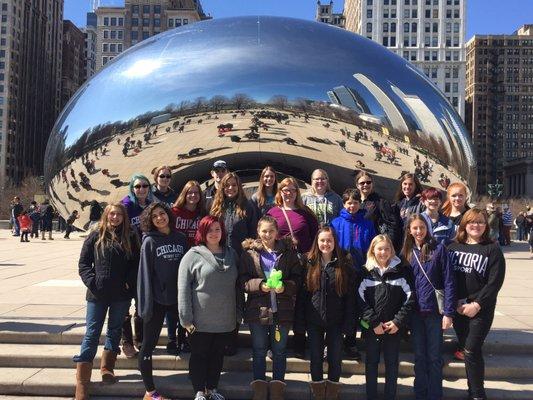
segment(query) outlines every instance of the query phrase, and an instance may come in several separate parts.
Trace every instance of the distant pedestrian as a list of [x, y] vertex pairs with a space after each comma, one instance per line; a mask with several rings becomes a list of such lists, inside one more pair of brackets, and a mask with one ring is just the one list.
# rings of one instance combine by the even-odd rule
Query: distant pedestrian
[[66, 239], [70, 239], [69, 235], [74, 229], [73, 225], [75, 221], [75, 220], [79, 218], [79, 215], [78, 210], [74, 210], [71, 214], [66, 221], [66, 229], [64, 237]]
[[20, 242], [29, 242], [28, 236], [31, 231], [32, 223], [31, 219], [27, 213], [26, 211], [22, 211], [20, 215], [17, 217], [17, 221], [19, 225], [20, 231]]
[[48, 240], [53, 240], [52, 233], [53, 218], [54, 212], [53, 208], [50, 204], [48, 199], [45, 199], [40, 206], [41, 228], [41, 240], [45, 240], [45, 233], [48, 232]]
[[40, 214], [39, 206], [38, 205], [36, 201], [32, 201], [28, 210], [28, 214], [32, 221], [32, 230], [30, 236], [32, 238], [36, 238], [36, 240], [39, 236]]
[[503, 208], [502, 221], [503, 219], [503, 242], [505, 246], [507, 246], [511, 244], [511, 229], [513, 225], [513, 215], [508, 205], [504, 205]]
[[19, 236], [20, 234], [20, 226], [18, 220], [19, 214], [20, 216], [23, 210], [23, 206], [20, 200], [20, 196], [15, 196], [12, 201], [11, 204], [11, 218], [13, 226], [13, 236]]

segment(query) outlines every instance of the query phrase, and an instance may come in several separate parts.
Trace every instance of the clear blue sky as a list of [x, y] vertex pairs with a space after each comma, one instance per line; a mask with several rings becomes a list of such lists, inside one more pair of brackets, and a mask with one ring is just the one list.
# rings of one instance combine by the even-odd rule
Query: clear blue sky
[[[467, 40], [475, 34], [510, 34], [524, 24], [533, 22], [533, 0], [467, 0]], [[216, 18], [245, 15], [268, 15], [285, 16], [306, 19], [314, 19], [316, 0], [201, 0], [205, 11]], [[64, 0], [65, 6], [64, 18], [72, 20], [77, 26], [85, 26], [85, 14], [90, 8], [90, 0]], [[101, 5], [120, 6], [124, 4], [124, 0], [101, 0]], [[336, 11], [342, 10], [343, 1], [339, 0], [333, 2]], [[330, 0], [322, 0], [324, 4]]]

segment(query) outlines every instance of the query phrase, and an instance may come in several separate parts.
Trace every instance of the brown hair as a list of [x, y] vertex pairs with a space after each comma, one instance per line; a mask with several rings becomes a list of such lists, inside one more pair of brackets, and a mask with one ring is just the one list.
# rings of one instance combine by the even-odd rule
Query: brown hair
[[397, 201], [401, 200], [406, 197], [405, 196], [402, 190], [402, 184], [405, 180], [409, 179], [412, 179], [414, 183], [415, 188], [414, 189], [413, 197], [421, 193], [423, 189], [419, 179], [418, 178], [415, 174], [411, 173], [406, 173], [401, 176], [401, 177], [399, 181], [400, 184], [398, 189], [395, 195], [395, 200]]
[[420, 262], [422, 263], [427, 261], [431, 258], [432, 254], [436, 247], [436, 243], [429, 232], [429, 228], [427, 222], [423, 216], [419, 214], [411, 214], [408, 218], [405, 225], [404, 240], [403, 246], [401, 251], [401, 255], [407, 260], [411, 263], [412, 259], [413, 249], [416, 243], [414, 238], [410, 232], [410, 228], [411, 224], [415, 221], [422, 221], [426, 227], [426, 235], [423, 243], [421, 247], [420, 256]]
[[186, 203], [186, 197], [188, 192], [191, 188], [195, 186], [198, 188], [199, 192], [200, 199], [195, 208], [200, 211], [201, 214], [204, 210], [205, 206], [204, 205], [204, 200], [201, 189], [200, 185], [197, 181], [193, 180], [189, 180], [184, 186], [178, 197], [173, 205], [175, 207], [181, 209], [185, 207]]
[[469, 191], [467, 187], [467, 186], [460, 182], [454, 182], [448, 186], [446, 190], [447, 192], [447, 197], [442, 207], [442, 213], [446, 216], [450, 216], [452, 209], [452, 205], [450, 199], [450, 195], [452, 190], [458, 188], [462, 189], [465, 193], [465, 208], [469, 197]]
[[172, 171], [171, 168], [165, 165], [164, 165], [156, 168], [153, 172], [153, 175], [154, 181], [157, 185], [157, 180], [159, 173], [163, 170], [168, 170], [170, 174], [171, 175], [172, 175]]
[[173, 231], [176, 229], [175, 226], [176, 224], [175, 217], [166, 203], [157, 202], [153, 202], [144, 209], [141, 215], [140, 220], [141, 220], [140, 225], [142, 232], [148, 232], [157, 231], [152, 219], [152, 213], [155, 208], [160, 208], [164, 210], [168, 217], [170, 230]]
[[222, 179], [215, 195], [214, 198], [210, 213], [212, 215], [219, 218], [223, 215], [225, 211], [224, 206], [224, 201], [226, 197], [224, 193], [224, 189], [226, 185], [230, 179], [235, 179], [238, 187], [238, 192], [235, 201], [236, 211], [240, 218], [244, 219], [247, 215], [246, 214], [247, 199], [244, 192], [240, 179], [236, 173], [230, 172], [225, 175]]
[[319, 249], [318, 240], [319, 234], [328, 232], [332, 235], [334, 243], [333, 258], [337, 258], [337, 266], [335, 269], [335, 283], [336, 291], [339, 296], [343, 296], [348, 291], [348, 276], [349, 260], [345, 255], [343, 251], [340, 247], [334, 230], [330, 227], [323, 227], [317, 232], [310, 251], [308, 254], [308, 258], [309, 262], [306, 279], [307, 290], [310, 292], [315, 292], [320, 289], [321, 259], [321, 253]]
[[[97, 226], [98, 238], [95, 244], [96, 250], [103, 254], [103, 248], [117, 245], [126, 253], [126, 257], [129, 259], [133, 258], [133, 252], [138, 250], [139, 244], [136, 235], [134, 235], [130, 228], [130, 221], [125, 207], [121, 202], [116, 202], [107, 205], [104, 210]], [[123, 221], [119, 226], [114, 229], [110, 229], [108, 225], [108, 214], [115, 208], [120, 210], [123, 216]]]
[[272, 189], [274, 194], [277, 192], [278, 188], [277, 176], [275, 170], [270, 166], [266, 166], [262, 171], [260, 175], [258, 188], [256, 194], [257, 192], [257, 202], [260, 207], [264, 206], [266, 202], [266, 188], [264, 184], [263, 180], [265, 173], [271, 171], [274, 175], [274, 183]]
[[368, 177], [373, 183], [373, 177], [367, 172], [363, 170], [360, 170], [355, 177], [355, 182], [356, 188], [358, 183], [358, 182], [360, 178], [364, 177]]
[[463, 216], [459, 225], [455, 239], [456, 242], [464, 244], [468, 241], [468, 235], [466, 231], [466, 225], [476, 220], [481, 216], [484, 220], [485, 224], [485, 230], [482, 235], [479, 242], [481, 244], [493, 243], [490, 237], [490, 229], [488, 225], [488, 217], [486, 211], [475, 208], [472, 208], [465, 212]]
[[274, 225], [276, 230], [279, 231], [278, 223], [276, 219], [274, 217], [267, 215], [266, 215], [262, 217], [258, 220], [257, 227], [258, 231], [262, 223], [268, 223]]
[[296, 189], [296, 193], [295, 206], [299, 209], [306, 209], [312, 214], [311, 210], [308, 209], [304, 204], [302, 200], [297, 180], [293, 177], [285, 177], [278, 185], [278, 189], [275, 198], [275, 203], [279, 206], [283, 206], [283, 199], [281, 193], [284, 188], [290, 185], [294, 185]]

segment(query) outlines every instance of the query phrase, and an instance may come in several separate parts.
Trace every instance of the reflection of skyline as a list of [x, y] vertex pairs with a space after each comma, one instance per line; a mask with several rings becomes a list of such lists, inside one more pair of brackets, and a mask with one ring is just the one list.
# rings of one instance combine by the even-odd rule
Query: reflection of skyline
[[335, 104], [344, 106], [356, 111], [357, 113], [361, 113], [370, 114], [370, 109], [363, 98], [354, 90], [345, 86], [338, 86], [327, 92], [331, 102]]

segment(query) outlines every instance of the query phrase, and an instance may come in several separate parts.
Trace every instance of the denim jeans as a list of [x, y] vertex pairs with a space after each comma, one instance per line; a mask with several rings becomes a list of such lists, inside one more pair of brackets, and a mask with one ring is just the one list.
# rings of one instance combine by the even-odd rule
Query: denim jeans
[[416, 400], [438, 400], [442, 399], [442, 369], [443, 365], [442, 352], [443, 343], [442, 316], [436, 314], [424, 315], [416, 312], [412, 314], [411, 324], [411, 328], [415, 359], [415, 375], [414, 390]]
[[343, 339], [342, 338], [342, 330], [340, 325], [330, 325], [325, 328], [308, 323], [307, 331], [309, 340], [311, 377], [313, 381], [319, 381], [323, 380], [323, 358], [325, 345], [327, 345], [328, 379], [334, 382], [338, 382], [341, 374], [342, 352]]
[[270, 344], [273, 356], [273, 380], [277, 380], [284, 381], [286, 369], [287, 347], [287, 341], [289, 329], [287, 326], [280, 326], [280, 341], [275, 341], [275, 327], [272, 325], [263, 325], [259, 323], [249, 323], [249, 327], [252, 335], [253, 359], [253, 380], [266, 380], [266, 355]]
[[80, 354], [73, 357], [73, 362], [92, 362], [96, 354], [99, 341], [106, 315], [109, 309], [108, 322], [104, 349], [112, 351], [116, 353], [120, 353], [119, 345], [123, 321], [125, 316], [128, 311], [130, 304], [129, 300], [111, 302], [101, 301], [88, 301], [86, 313], [86, 332], [81, 345]]
[[367, 330], [365, 333], [366, 359], [365, 366], [366, 386], [367, 400], [378, 400], [377, 387], [378, 369], [381, 351], [383, 351], [385, 366], [385, 386], [384, 399], [389, 400], [396, 400], [398, 370], [399, 366], [399, 352], [401, 335], [397, 333], [393, 335], [385, 334], [381, 335], [377, 335], [371, 330]]

